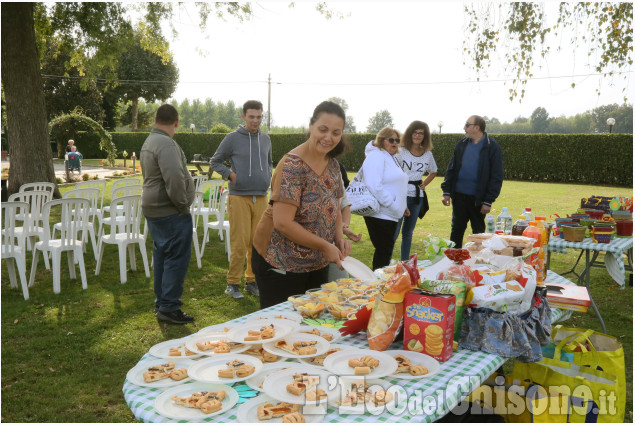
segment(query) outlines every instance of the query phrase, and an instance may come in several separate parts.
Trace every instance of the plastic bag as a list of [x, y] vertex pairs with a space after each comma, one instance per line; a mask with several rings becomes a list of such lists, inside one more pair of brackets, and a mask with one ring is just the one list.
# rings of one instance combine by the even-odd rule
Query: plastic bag
[[455, 295], [455, 309], [454, 340], [458, 341], [460, 335], [463, 312], [465, 304], [466, 290], [466, 283], [462, 281], [432, 280], [425, 280], [418, 285], [421, 288], [434, 293], [451, 294]]
[[447, 248], [451, 248], [455, 245], [453, 241], [446, 239], [434, 236], [428, 235], [422, 239], [423, 246], [423, 250], [419, 253], [421, 259], [431, 261], [442, 254]]
[[417, 264], [417, 253], [411, 255], [409, 260], [401, 262], [406, 270], [409, 274], [412, 286], [418, 286], [421, 280]]
[[410, 291], [413, 287], [408, 273], [402, 264], [398, 263], [396, 267], [396, 271], [381, 289], [375, 300], [375, 304], [368, 324], [367, 331], [368, 341], [370, 349], [380, 351], [386, 351], [399, 333], [403, 324], [403, 302], [406, 293]]
[[471, 258], [468, 250], [464, 249], [446, 249], [444, 253], [454, 264], [446, 270], [439, 273], [437, 280], [461, 281], [465, 282], [468, 290], [473, 287], [482, 280], [482, 276], [476, 271], [463, 262]]

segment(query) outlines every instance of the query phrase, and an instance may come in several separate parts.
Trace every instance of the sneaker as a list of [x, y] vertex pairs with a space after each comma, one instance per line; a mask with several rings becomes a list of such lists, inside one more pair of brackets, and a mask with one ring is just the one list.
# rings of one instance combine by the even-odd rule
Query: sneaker
[[157, 311], [156, 316], [158, 320], [169, 322], [176, 324], [184, 324], [194, 322], [195, 318], [183, 312], [179, 309], [171, 312], [165, 312]]
[[159, 310], [159, 305], [155, 303], [154, 313], [156, 316], [156, 314]]
[[244, 295], [240, 292], [239, 287], [239, 285], [232, 284], [228, 284], [225, 293], [232, 296], [235, 300], [236, 299], [244, 298]]
[[254, 282], [247, 282], [245, 285], [245, 289], [248, 293], [249, 292], [255, 296], [259, 296], [259, 290], [257, 284]]

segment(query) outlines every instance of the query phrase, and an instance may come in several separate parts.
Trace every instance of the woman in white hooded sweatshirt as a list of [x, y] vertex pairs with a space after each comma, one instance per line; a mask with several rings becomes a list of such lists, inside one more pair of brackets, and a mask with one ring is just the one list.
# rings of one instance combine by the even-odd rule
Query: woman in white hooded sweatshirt
[[380, 209], [376, 214], [364, 217], [370, 239], [375, 249], [372, 266], [373, 270], [388, 265], [391, 261], [394, 245], [394, 237], [399, 219], [409, 215], [406, 203], [408, 178], [399, 165], [394, 155], [398, 153], [400, 139], [397, 131], [389, 127], [385, 127], [377, 133], [376, 139], [368, 144], [365, 151], [366, 157], [362, 166], [363, 178], [370, 191], [380, 204]]

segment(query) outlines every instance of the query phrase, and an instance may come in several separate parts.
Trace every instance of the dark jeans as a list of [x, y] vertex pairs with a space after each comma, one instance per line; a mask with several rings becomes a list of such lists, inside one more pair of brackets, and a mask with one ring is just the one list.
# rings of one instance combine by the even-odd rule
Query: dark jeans
[[418, 202], [416, 197], [407, 197], [407, 207], [410, 213], [410, 216], [401, 218], [398, 222], [394, 238], [396, 242], [403, 224], [403, 227], [401, 245], [401, 261], [409, 260], [413, 232], [417, 224], [418, 216], [423, 204], [424, 198], [420, 197]]
[[389, 265], [391, 260], [395, 241], [394, 237], [397, 226], [397, 221], [394, 221], [365, 216], [364, 219], [367, 227], [368, 233], [375, 250], [373, 257], [372, 266], [373, 270]]
[[284, 274], [277, 272], [275, 267], [271, 265], [252, 247], [252, 253], [251, 264], [260, 294], [260, 308], [263, 309], [285, 301], [291, 296], [305, 293], [309, 289], [319, 288], [321, 284], [328, 282], [328, 266], [315, 271], [300, 273], [287, 272]]
[[175, 215], [163, 217], [146, 217], [151, 235], [153, 239], [154, 287], [156, 298], [155, 302], [161, 312], [171, 312], [179, 309], [182, 304], [180, 298], [183, 292], [184, 281], [190, 261], [193, 231], [191, 214]]
[[474, 196], [457, 193], [452, 196], [452, 203], [453, 207], [452, 214], [452, 226], [450, 239], [456, 243], [455, 248], [462, 248], [463, 238], [469, 220], [473, 234], [481, 233], [485, 233], [485, 215], [481, 214], [481, 205], [475, 205], [475, 198]]

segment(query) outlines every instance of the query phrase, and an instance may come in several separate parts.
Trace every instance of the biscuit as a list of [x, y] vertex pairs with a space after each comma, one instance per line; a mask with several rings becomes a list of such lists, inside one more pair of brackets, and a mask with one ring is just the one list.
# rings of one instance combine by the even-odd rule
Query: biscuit
[[413, 376], [418, 376], [425, 375], [429, 373], [429, 371], [425, 366], [421, 365], [417, 365], [413, 366], [409, 366], [409, 373]]
[[285, 423], [303, 423], [307, 422], [303, 415], [297, 412], [296, 412], [282, 416], [282, 422]]
[[299, 348], [297, 351], [299, 356], [300, 355], [310, 355], [315, 354], [317, 353], [317, 349], [315, 347], [311, 346], [307, 346], [305, 347]]
[[236, 371], [236, 376], [242, 378], [246, 377], [254, 373], [255, 369], [255, 367], [254, 366], [245, 364], [245, 365], [239, 367]]
[[213, 399], [208, 401], [207, 401], [200, 405], [200, 410], [205, 414], [209, 414], [215, 412], [216, 412], [222, 409], [222, 403], [217, 400]]
[[179, 381], [184, 379], [188, 377], [187, 369], [185, 368], [179, 368], [181, 369], [176, 369], [171, 372], [169, 376], [170, 376], [170, 378], [176, 381]]
[[366, 366], [359, 366], [354, 368], [354, 374], [357, 375], [365, 375], [370, 373], [371, 371], [370, 367]]
[[228, 378], [233, 379], [234, 377], [234, 369], [222, 369], [218, 370], [218, 377], [223, 378]]

